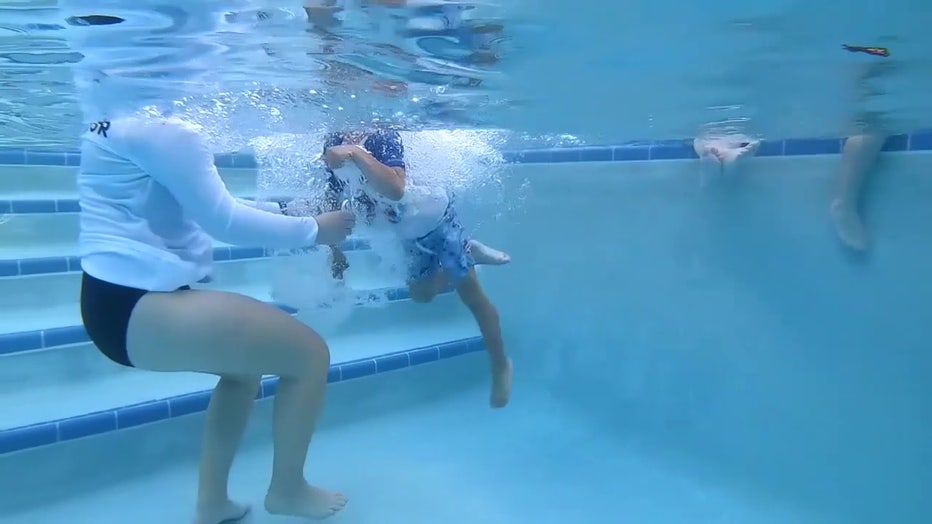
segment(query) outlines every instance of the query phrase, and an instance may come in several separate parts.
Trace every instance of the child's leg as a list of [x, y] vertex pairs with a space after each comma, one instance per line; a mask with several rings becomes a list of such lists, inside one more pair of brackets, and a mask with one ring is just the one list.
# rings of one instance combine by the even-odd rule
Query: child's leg
[[446, 276], [442, 270], [439, 257], [414, 241], [407, 241], [403, 243], [407, 264], [407, 279], [409, 294], [412, 300], [416, 302], [426, 303], [432, 301], [436, 296], [448, 283]]
[[490, 358], [493, 382], [490, 403], [493, 408], [505, 407], [510, 399], [512, 378], [512, 363], [505, 351], [501, 331], [499, 315], [497, 310], [483, 290], [473, 267], [466, 276], [457, 284], [456, 289], [463, 303], [468, 307], [475, 319], [480, 329], [484, 343]]
[[409, 295], [413, 301], [423, 303], [431, 302], [448, 284], [448, 279], [443, 271], [437, 271], [425, 277], [409, 280], [408, 283]]

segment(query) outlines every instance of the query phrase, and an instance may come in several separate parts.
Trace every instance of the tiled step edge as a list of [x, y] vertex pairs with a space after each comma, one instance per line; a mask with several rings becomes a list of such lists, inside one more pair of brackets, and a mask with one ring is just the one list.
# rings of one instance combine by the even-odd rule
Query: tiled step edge
[[[19, 214], [41, 214], [64, 213], [76, 213], [80, 212], [80, 207], [79, 200], [75, 198], [61, 198], [57, 199], [0, 199], [0, 214], [6, 213]], [[291, 200], [287, 197], [268, 197], [267, 201]], [[244, 197], [244, 200], [257, 200], [253, 197]]]
[[[507, 151], [502, 154], [507, 163], [542, 163], [612, 161], [681, 160], [696, 158], [691, 138], [653, 141], [634, 141], [617, 145], [577, 146]], [[756, 156], [793, 156], [839, 154], [844, 138], [791, 138], [780, 140], [763, 140]], [[48, 152], [17, 149], [0, 149], [0, 165], [30, 165], [75, 166], [79, 164], [80, 156], [78, 152]], [[932, 151], [932, 130], [921, 130], [908, 134], [892, 135], [887, 140], [884, 151]], [[215, 154], [215, 164], [220, 168], [243, 168], [252, 169], [257, 167], [256, 159], [248, 153]]]
[[[90, 342], [88, 335], [83, 325], [50, 328], [44, 329], [0, 334], [0, 356]], [[357, 293], [354, 307], [360, 307], [384, 299], [389, 302], [405, 301], [411, 297], [408, 288], [400, 287], [361, 291]], [[270, 302], [270, 304], [290, 314], [296, 314], [298, 310], [287, 305]], [[452, 287], [448, 287], [439, 294], [448, 294], [453, 291]]]
[[[0, 259], [0, 277], [12, 277], [73, 272], [81, 272], [80, 257], [76, 256], [56, 256], [52, 257], [39, 257], [15, 259]], [[233, 247], [217, 247], [213, 249], [213, 261], [218, 262], [264, 258], [272, 254], [277, 250], [268, 250], [264, 248], [231, 246]], [[362, 239], [349, 239], [342, 244], [343, 251], [357, 251], [370, 249], [369, 241]], [[315, 245], [305, 249], [316, 249]]]
[[[0, 430], [0, 454], [4, 454], [129, 428], [204, 411], [208, 406], [211, 390], [205, 390], [83, 415], [4, 430]], [[480, 336], [465, 339], [332, 365], [328, 374], [328, 383], [335, 383], [402, 369], [484, 350]], [[274, 396], [278, 382], [278, 377], [263, 378], [257, 399], [264, 399]]]

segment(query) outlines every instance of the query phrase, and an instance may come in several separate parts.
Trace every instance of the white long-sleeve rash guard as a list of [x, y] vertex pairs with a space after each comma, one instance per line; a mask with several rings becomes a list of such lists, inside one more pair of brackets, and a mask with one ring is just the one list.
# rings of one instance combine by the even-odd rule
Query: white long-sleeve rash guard
[[236, 199], [227, 190], [214, 165], [214, 159], [196, 127], [178, 119], [143, 117], [122, 118], [91, 124], [83, 136], [78, 186], [81, 207], [79, 245], [83, 270], [100, 280], [151, 291], [170, 291], [202, 279], [210, 273], [212, 262], [212, 238], [230, 244], [275, 248], [298, 248], [315, 244], [319, 225], [315, 219], [286, 216], [260, 205]]

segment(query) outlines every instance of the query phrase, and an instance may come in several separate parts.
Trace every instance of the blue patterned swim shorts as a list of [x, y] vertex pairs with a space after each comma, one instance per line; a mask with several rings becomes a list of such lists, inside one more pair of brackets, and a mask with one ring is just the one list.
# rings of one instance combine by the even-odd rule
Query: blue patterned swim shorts
[[415, 240], [409, 240], [404, 242], [405, 251], [409, 261], [408, 270], [408, 278], [412, 281], [421, 280], [432, 277], [441, 269], [447, 274], [451, 283], [455, 284], [464, 279], [475, 263], [468, 247], [470, 239], [467, 233], [459, 221], [452, 203], [447, 209], [439, 225], [433, 231]]

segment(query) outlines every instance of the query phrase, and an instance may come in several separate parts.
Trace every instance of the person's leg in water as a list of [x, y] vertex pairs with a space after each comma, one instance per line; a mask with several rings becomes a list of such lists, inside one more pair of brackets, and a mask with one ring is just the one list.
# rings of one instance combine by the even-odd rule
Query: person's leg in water
[[868, 175], [875, 167], [886, 138], [883, 134], [860, 134], [849, 137], [845, 142], [842, 153], [841, 166], [836, 194], [831, 205], [831, 214], [835, 229], [840, 240], [851, 249], [859, 251], [867, 250], [869, 245], [868, 235], [859, 211], [859, 207], [863, 186]]
[[407, 249], [410, 262], [408, 288], [413, 301], [425, 303], [431, 301], [453, 281], [460, 298], [470, 311], [478, 324], [490, 360], [492, 379], [490, 405], [494, 408], [505, 407], [509, 401], [511, 392], [513, 365], [504, 348], [498, 311], [483, 290], [474, 267], [475, 263], [471, 254], [474, 245], [454, 217], [421, 241], [408, 243]]
[[128, 356], [136, 367], [153, 371], [190, 371], [216, 374], [221, 376], [207, 411], [203, 452], [200, 466], [197, 524], [212, 524], [241, 518], [249, 508], [229, 500], [227, 487], [230, 469], [254, 401], [259, 375], [279, 374], [280, 380], [274, 402], [273, 437], [274, 456], [272, 478], [265, 500], [265, 507], [269, 513], [315, 519], [327, 518], [343, 508], [347, 501], [346, 496], [310, 485], [304, 478], [304, 466], [311, 437], [324, 402], [330, 359], [329, 349], [323, 339], [309, 327], [276, 308], [245, 296], [226, 292], [197, 290], [166, 293], [149, 293], [142, 297], [132, 312], [127, 337]]
[[509, 263], [511, 260], [508, 254], [490, 247], [474, 239], [470, 239], [468, 245], [468, 250], [473, 259], [475, 265], [503, 265]]

